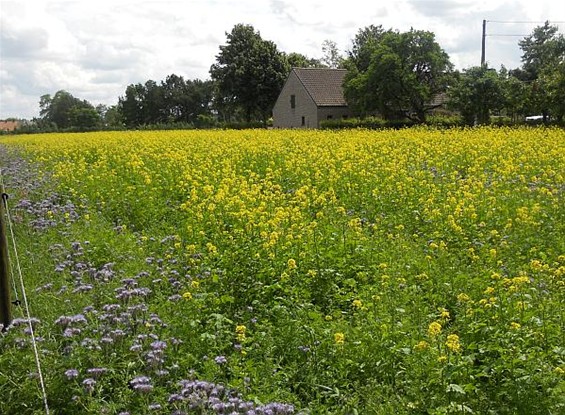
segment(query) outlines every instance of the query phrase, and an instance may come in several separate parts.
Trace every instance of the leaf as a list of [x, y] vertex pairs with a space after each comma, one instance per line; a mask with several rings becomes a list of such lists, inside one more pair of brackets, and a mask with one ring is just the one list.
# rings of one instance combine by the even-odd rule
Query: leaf
[[446, 391], [449, 392], [453, 392], [465, 395], [466, 393], [462, 387], [460, 385], [456, 384], [449, 384], [447, 387]]

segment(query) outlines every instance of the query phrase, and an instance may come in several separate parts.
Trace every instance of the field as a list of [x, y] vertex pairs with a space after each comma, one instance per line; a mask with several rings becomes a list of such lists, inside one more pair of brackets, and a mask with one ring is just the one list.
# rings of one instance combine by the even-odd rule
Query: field
[[[118, 132], [0, 137], [0, 160], [44, 377], [49, 408], [55, 414], [564, 414], [565, 402], [565, 132], [545, 128], [433, 130], [421, 128], [391, 131], [214, 131]], [[25, 308], [14, 306], [15, 323], [0, 338], [0, 414], [41, 414], [44, 409]]]

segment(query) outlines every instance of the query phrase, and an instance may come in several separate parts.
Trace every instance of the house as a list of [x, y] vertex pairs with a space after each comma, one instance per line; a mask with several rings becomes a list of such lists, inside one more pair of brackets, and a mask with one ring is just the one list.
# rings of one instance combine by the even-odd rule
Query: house
[[10, 132], [20, 127], [20, 122], [16, 120], [0, 120], [0, 131], [5, 132]]
[[319, 128], [321, 121], [331, 119], [342, 119], [352, 116], [345, 100], [342, 86], [347, 70], [341, 69], [319, 68], [293, 68], [290, 73], [276, 102], [273, 109], [273, 128]]

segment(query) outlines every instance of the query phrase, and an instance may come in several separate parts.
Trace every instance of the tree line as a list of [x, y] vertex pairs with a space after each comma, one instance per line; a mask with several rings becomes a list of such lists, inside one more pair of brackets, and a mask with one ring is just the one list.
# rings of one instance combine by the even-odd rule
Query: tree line
[[251, 25], [237, 24], [226, 36], [226, 44], [219, 46], [219, 52], [209, 70], [210, 80], [187, 79], [173, 73], [160, 82], [154, 80], [128, 85], [116, 105], [109, 107], [102, 105], [94, 106], [87, 101], [76, 98], [66, 91], [59, 91], [53, 96], [45, 95], [40, 98], [40, 115], [33, 123], [40, 130], [71, 129], [86, 130], [106, 128], [142, 128], [146, 126], [168, 126], [201, 128], [231, 125], [267, 125], [274, 104], [292, 67], [326, 67], [348, 69], [344, 84], [345, 97], [354, 114], [361, 118], [376, 115], [386, 120], [406, 119], [423, 124], [438, 107], [446, 105], [450, 111], [458, 112], [465, 124], [487, 124], [494, 113], [515, 122], [521, 120], [527, 115], [539, 115], [546, 121], [562, 122], [565, 115], [565, 39], [556, 27], [547, 22], [518, 42], [522, 52], [521, 67], [509, 70], [503, 67], [497, 70], [486, 65], [470, 67], [461, 71], [455, 70], [448, 55], [437, 42], [433, 32], [413, 29], [403, 32], [372, 25], [358, 30], [345, 56], [340, 54], [335, 43], [327, 39], [322, 46], [323, 57], [317, 60], [300, 54], [280, 52], [274, 42], [264, 39]]

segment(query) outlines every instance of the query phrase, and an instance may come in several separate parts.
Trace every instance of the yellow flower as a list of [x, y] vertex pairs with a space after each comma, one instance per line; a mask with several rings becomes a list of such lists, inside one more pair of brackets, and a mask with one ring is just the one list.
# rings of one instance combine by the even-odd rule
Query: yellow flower
[[439, 322], [435, 321], [431, 323], [430, 322], [428, 329], [428, 335], [432, 337], [434, 337], [440, 334], [442, 329], [442, 325]]
[[335, 343], [339, 345], [343, 344], [345, 340], [345, 336], [344, 333], [338, 332], [334, 334], [334, 339]]
[[515, 322], [511, 322], [510, 325], [511, 329], [512, 329], [516, 330], [521, 328], [521, 325], [519, 323]]
[[421, 340], [423, 341], [418, 342], [414, 347], [415, 350], [420, 351], [425, 350], [429, 348], [429, 343], [425, 341]]
[[440, 313], [440, 318], [444, 320], [449, 320], [450, 318], [450, 314], [448, 310], [444, 308], [441, 308], [439, 309]]
[[457, 297], [458, 301], [464, 303], [464, 302], [468, 302], [470, 299], [470, 298], [467, 294], [463, 293], [460, 293]]
[[564, 375], [565, 374], [565, 370], [564, 369], [560, 367], [556, 367], [554, 370], [554, 372], [560, 375]]
[[188, 292], [186, 292], [182, 295], [184, 299], [191, 300], [193, 297], [191, 293], [191, 292], [186, 291]]
[[287, 262], [287, 266], [289, 270], [293, 270], [297, 268], [297, 266], [296, 261], [292, 258], [290, 258]]
[[362, 304], [363, 305], [361, 300], [357, 299], [352, 302], [353, 309], [354, 308], [358, 309], [362, 308]]
[[439, 362], [442, 363], [447, 361], [447, 357], [446, 355], [442, 355], [437, 358], [438, 363]]
[[235, 331], [237, 340], [242, 342], [245, 341], [246, 337], [246, 326], [244, 325], [237, 325]]
[[484, 294], [490, 295], [491, 294], [495, 291], [493, 287], [487, 287], [484, 292]]
[[217, 247], [213, 244], [209, 242], [206, 245], [206, 247], [209, 253], [212, 254], [216, 254], [218, 250], [217, 251]]
[[447, 336], [447, 340], [445, 344], [449, 350], [455, 353], [457, 353], [461, 351], [461, 346], [459, 340], [459, 336], [455, 334], [451, 334]]
[[196, 289], [199, 288], [200, 282], [196, 280], [192, 280], [191, 283], [191, 287]]

